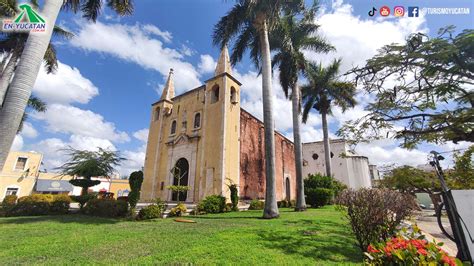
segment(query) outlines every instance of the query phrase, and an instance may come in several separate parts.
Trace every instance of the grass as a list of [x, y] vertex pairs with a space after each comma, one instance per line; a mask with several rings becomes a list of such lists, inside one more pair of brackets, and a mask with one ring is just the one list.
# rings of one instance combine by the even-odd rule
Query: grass
[[30, 217], [0, 218], [0, 265], [21, 264], [119, 264], [184, 263], [207, 264], [304, 264], [312, 265], [341, 264], [361, 264], [363, 257], [347, 223], [333, 207], [329, 206], [319, 209], [311, 209], [306, 212], [296, 213], [289, 209], [280, 209], [281, 215], [279, 219], [268, 220], [260, 219], [262, 211], [248, 211], [191, 217], [198, 223], [178, 223], [169, 218], [138, 222], [74, 215]]

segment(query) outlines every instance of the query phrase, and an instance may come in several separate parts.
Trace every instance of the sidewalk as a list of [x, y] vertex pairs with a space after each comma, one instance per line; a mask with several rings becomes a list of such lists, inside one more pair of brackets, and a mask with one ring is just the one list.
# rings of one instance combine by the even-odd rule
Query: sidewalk
[[[430, 242], [433, 238], [437, 242], [443, 242], [444, 244], [442, 247], [442, 249], [449, 253], [448, 254], [452, 256], [456, 256], [457, 252], [457, 248], [455, 243], [449, 239], [444, 235], [439, 227], [437, 221], [437, 217], [433, 216], [434, 212], [432, 211], [424, 211], [416, 218], [416, 222], [418, 226], [423, 232], [426, 236]], [[451, 235], [452, 233], [450, 225], [447, 217], [441, 217], [442, 223], [447, 232]]]

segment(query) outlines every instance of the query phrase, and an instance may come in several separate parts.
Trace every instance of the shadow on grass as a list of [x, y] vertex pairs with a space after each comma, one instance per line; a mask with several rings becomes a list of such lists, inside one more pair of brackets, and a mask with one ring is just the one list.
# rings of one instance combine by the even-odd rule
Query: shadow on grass
[[339, 223], [328, 221], [298, 220], [300, 221], [285, 221], [285, 224], [292, 225], [298, 225], [297, 230], [277, 231], [261, 231], [257, 233], [266, 248], [280, 250], [287, 254], [296, 255], [312, 258], [316, 261], [324, 261], [361, 263], [363, 260], [363, 255], [355, 244], [355, 242], [349, 229]]
[[28, 216], [12, 217], [0, 218], [0, 225], [5, 224], [24, 224], [44, 222], [70, 223], [85, 224], [94, 224], [98, 225], [103, 224], [114, 224], [125, 220], [121, 219], [117, 219], [89, 216], [78, 214], [69, 214], [67, 215], [60, 215], [38, 216]]

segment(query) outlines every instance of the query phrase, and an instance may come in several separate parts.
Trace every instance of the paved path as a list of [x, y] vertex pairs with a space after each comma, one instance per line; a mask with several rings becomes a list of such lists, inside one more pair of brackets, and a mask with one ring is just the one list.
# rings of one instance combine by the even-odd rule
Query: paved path
[[[452, 256], [456, 256], [457, 250], [456, 244], [444, 235], [439, 227], [437, 222], [437, 218], [433, 216], [433, 212], [422, 211], [424, 212], [416, 218], [416, 222], [419, 228], [426, 234], [428, 239], [430, 240], [433, 238], [438, 242], [442, 242], [445, 244], [441, 247]], [[450, 224], [447, 217], [442, 217], [442, 222], [444, 227], [449, 234], [452, 235]]]

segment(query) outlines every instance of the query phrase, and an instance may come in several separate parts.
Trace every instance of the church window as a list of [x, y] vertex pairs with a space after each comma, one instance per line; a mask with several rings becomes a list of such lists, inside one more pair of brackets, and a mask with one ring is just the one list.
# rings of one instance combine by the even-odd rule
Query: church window
[[154, 118], [155, 121], [159, 120], [160, 112], [160, 108], [159, 107], [155, 109]]
[[194, 119], [194, 128], [196, 129], [201, 127], [201, 115], [200, 113], [196, 113]]
[[177, 125], [176, 120], [173, 120], [171, 125], [171, 129], [170, 134], [173, 135], [176, 133], [176, 127]]
[[219, 87], [220, 86], [216, 85], [212, 88], [211, 93], [211, 104], [216, 102], [219, 101]]
[[316, 153], [315, 152], [312, 156], [313, 160], [317, 160], [319, 157], [320, 156]]
[[230, 100], [232, 104], [236, 104], [237, 102], [237, 93], [235, 88], [233, 87], [231, 87], [231, 89]]

